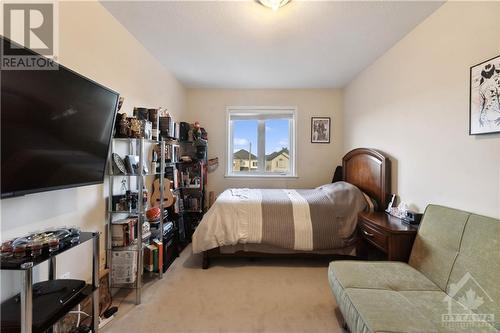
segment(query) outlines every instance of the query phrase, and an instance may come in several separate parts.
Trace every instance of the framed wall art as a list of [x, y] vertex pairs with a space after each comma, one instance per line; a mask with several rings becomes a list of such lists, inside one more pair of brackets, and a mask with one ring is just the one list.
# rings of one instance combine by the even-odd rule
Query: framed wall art
[[331, 119], [330, 117], [311, 117], [311, 143], [330, 143], [330, 139]]
[[470, 87], [469, 130], [469, 135], [496, 133], [500, 133], [500, 56], [498, 56], [473, 66], [470, 69]]

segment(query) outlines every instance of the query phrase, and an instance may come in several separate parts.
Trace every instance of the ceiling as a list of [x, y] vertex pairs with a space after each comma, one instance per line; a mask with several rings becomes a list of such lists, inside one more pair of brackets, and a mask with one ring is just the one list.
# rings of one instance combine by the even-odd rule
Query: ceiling
[[224, 88], [331, 88], [344, 86], [440, 6], [444, 2], [420, 1], [306, 1], [294, 0], [286, 6], [275, 12], [251, 0], [241, 1], [102, 1], [103, 6], [117, 19], [167, 68], [187, 87]]

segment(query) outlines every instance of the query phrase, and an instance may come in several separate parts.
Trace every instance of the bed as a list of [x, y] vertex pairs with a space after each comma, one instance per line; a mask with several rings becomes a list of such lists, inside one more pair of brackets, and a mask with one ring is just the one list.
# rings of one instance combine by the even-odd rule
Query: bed
[[203, 268], [208, 269], [211, 258], [232, 256], [257, 257], [279, 257], [288, 256], [301, 257], [343, 255], [353, 256], [358, 242], [356, 223], [358, 213], [364, 209], [368, 202], [373, 202], [376, 210], [383, 210], [387, 206], [391, 176], [390, 161], [386, 155], [374, 149], [358, 148], [347, 153], [342, 160], [342, 181], [307, 190], [280, 189], [229, 189], [223, 192], [204, 217], [193, 236], [193, 253], [203, 253]]

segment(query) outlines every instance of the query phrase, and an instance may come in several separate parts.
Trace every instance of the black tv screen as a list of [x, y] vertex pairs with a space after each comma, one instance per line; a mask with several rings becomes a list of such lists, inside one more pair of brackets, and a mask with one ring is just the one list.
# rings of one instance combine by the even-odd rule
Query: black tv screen
[[[1, 70], [1, 194], [2, 198], [22, 195], [37, 192], [99, 183], [103, 182], [107, 157], [119, 95], [115, 92], [60, 65], [57, 70]], [[27, 55], [37, 55], [33, 51], [24, 49]], [[2, 37], [3, 46], [10, 42]]]

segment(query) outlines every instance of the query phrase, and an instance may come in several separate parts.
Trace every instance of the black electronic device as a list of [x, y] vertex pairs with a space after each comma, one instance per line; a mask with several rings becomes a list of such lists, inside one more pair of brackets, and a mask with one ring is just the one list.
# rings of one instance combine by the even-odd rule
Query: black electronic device
[[423, 214], [414, 212], [409, 210], [408, 210], [405, 212], [405, 216], [402, 218], [402, 222], [407, 224], [414, 225], [419, 225]]
[[[68, 279], [62, 279], [58, 280], [52, 280], [40, 282], [33, 285], [33, 332], [42, 332], [49, 328], [60, 317], [60, 313], [68, 311], [79, 303], [91, 294], [92, 290], [91, 286], [86, 285], [85, 281]], [[15, 332], [20, 330], [20, 295], [18, 294], [2, 303], [1, 308], [1, 332]]]
[[[1, 198], [12, 197], [38, 192], [101, 183], [103, 182], [109, 146], [114, 126], [114, 120], [119, 98], [119, 94], [61, 65], [57, 65], [56, 69], [48, 70], [18, 70], [14, 69], [2, 70], [1, 77]], [[36, 57], [44, 57], [31, 50], [21, 47], [15, 51], [17, 55]], [[10, 40], [0, 36], [3, 49], [10, 48]]]

